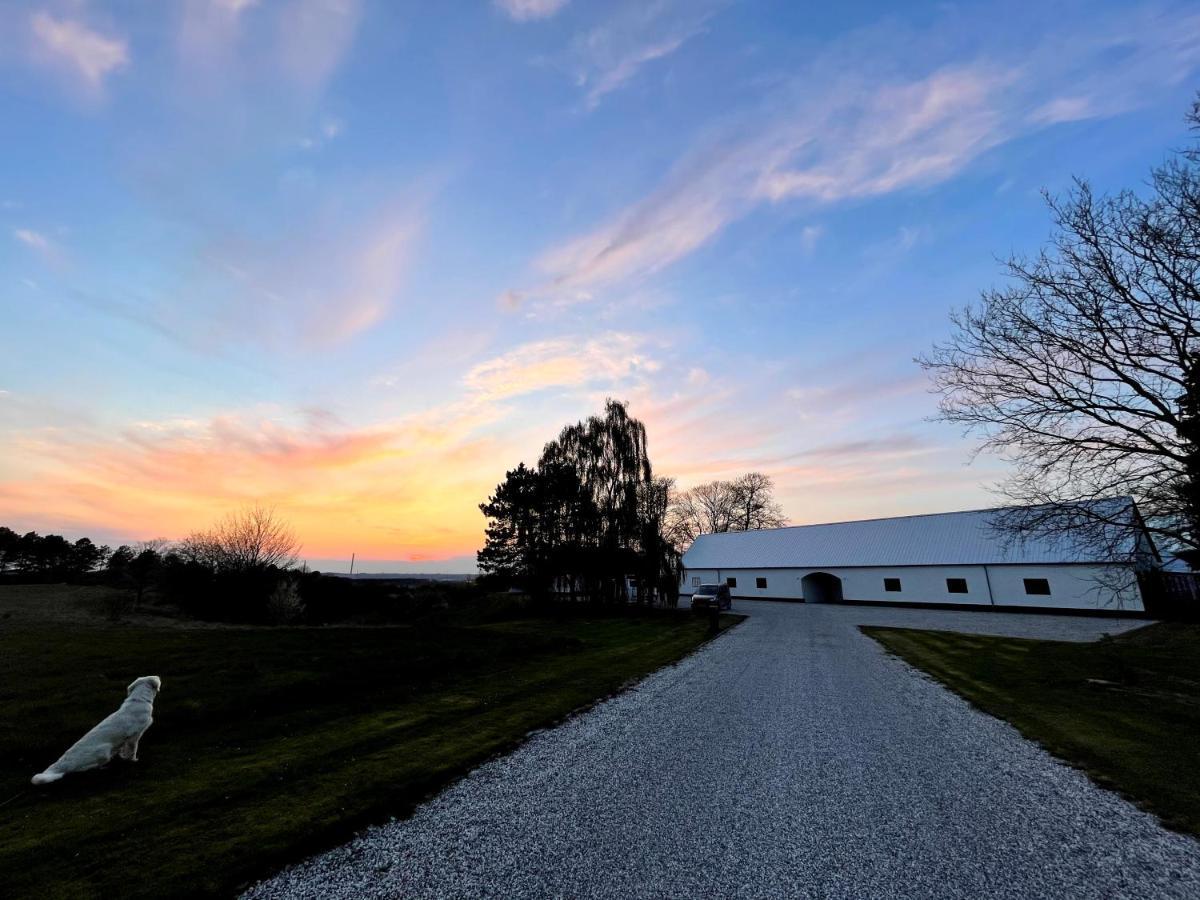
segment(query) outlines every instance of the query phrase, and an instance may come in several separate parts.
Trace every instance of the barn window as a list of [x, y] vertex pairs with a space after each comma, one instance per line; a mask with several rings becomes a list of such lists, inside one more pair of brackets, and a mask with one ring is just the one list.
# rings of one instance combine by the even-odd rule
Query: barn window
[[884, 578], [884, 588], [886, 592], [901, 592], [902, 589], [901, 584], [901, 580], [898, 578]]
[[1043, 578], [1027, 578], [1022, 581], [1024, 581], [1025, 594], [1030, 595], [1038, 595], [1049, 596], [1051, 592], [1048, 580]]
[[736, 577], [727, 577], [726, 582], [727, 586], [731, 588], [737, 588], [737, 581]]
[[967, 580], [962, 578], [946, 578], [947, 591], [950, 593], [961, 594], [968, 594]]
[[691, 580], [692, 586], [699, 586], [701, 582], [700, 576], [693, 576]]
[[756, 577], [756, 588], [761, 589], [767, 589], [767, 579], [764, 577]]

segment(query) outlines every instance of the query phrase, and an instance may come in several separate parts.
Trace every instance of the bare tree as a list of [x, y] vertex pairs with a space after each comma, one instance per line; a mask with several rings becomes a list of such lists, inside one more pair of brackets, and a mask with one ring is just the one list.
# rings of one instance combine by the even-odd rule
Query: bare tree
[[783, 526], [787, 521], [780, 506], [773, 498], [773, 481], [767, 476], [753, 471], [730, 481], [712, 481], [673, 496], [667, 511], [665, 530], [669, 538], [679, 547], [688, 546], [699, 534], [754, 530]]
[[277, 517], [272, 508], [256, 505], [230, 514], [210, 530], [193, 533], [180, 544], [179, 552], [184, 558], [202, 564], [219, 571], [247, 571], [272, 567], [287, 568], [295, 565], [300, 546], [293, 531]]
[[[983, 294], [981, 304], [953, 314], [954, 335], [919, 361], [932, 377], [943, 418], [983, 436], [982, 449], [996, 451], [1014, 464], [1014, 474], [999, 490], [1027, 511], [1009, 515], [1003, 525], [1017, 533], [1066, 534], [1129, 550], [1140, 524], [1128, 503], [1094, 502], [1127, 494], [1136, 500], [1149, 532], [1170, 548], [1195, 553], [1200, 547], [1200, 352], [1200, 155], [1187, 151], [1153, 172], [1147, 197], [1128, 192], [1098, 197], [1083, 180], [1064, 198], [1047, 197], [1056, 230], [1050, 245], [1032, 259], [1013, 257], [1006, 266], [1012, 284]], [[1200, 104], [1190, 116], [1193, 127], [1200, 126]]]
[[715, 481], [695, 486], [687, 491], [675, 494], [670, 502], [666, 519], [666, 531], [671, 540], [679, 547], [686, 547], [699, 535], [705, 533], [722, 533], [730, 530], [734, 520], [734, 500], [729, 482]]
[[746, 531], [780, 527], [788, 523], [781, 506], [773, 498], [774, 483], [770, 476], [757, 472], [750, 472], [734, 480], [730, 485], [733, 504], [734, 522], [733, 530]]

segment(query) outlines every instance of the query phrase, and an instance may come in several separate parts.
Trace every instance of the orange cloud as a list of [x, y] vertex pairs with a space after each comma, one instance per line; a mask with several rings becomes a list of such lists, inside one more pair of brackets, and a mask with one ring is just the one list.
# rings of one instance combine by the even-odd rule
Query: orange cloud
[[[985, 505], [989, 498], [977, 485], [993, 480], [991, 471], [961, 468], [962, 449], [934, 439], [920, 428], [921, 407], [896, 415], [901, 399], [919, 393], [920, 383], [870, 377], [865, 373], [797, 394], [787, 370], [770, 365], [742, 376], [704, 379], [673, 359], [668, 344], [656, 344], [652, 360], [644, 337], [611, 333], [591, 340], [568, 338], [530, 342], [467, 369], [457, 401], [376, 425], [351, 427], [320, 411], [286, 415], [276, 411], [136, 422], [115, 433], [75, 412], [6, 396], [8, 427], [0, 430], [0, 524], [91, 535], [107, 541], [184, 536], [242, 505], [262, 503], [274, 506], [296, 529], [309, 559], [437, 560], [472, 555], [482, 542], [485, 522], [477, 506], [518, 461], [535, 462], [541, 447], [562, 425], [600, 409], [606, 394], [630, 400], [632, 413], [646, 422], [656, 474], [677, 477], [680, 488], [757, 469], [773, 476], [786, 512], [797, 523]], [[769, 376], [776, 380], [774, 391], [751, 390]], [[855, 411], [844, 419], [831, 414], [841, 408]]]
[[328, 558], [358, 553], [361, 558], [439, 558], [472, 553], [480, 543], [484, 523], [476, 506], [494, 484], [494, 461], [514, 452], [491, 439], [470, 434], [480, 418], [435, 412], [372, 428], [346, 429], [321, 420], [300, 422], [221, 416], [202, 422], [186, 420], [138, 424], [114, 438], [47, 430], [19, 437], [17, 449], [25, 460], [37, 460], [34, 471], [0, 483], [0, 519], [37, 528], [53, 510], [53, 527], [107, 527], [131, 540], [157, 535], [179, 538], [238, 506], [258, 501], [275, 506], [303, 538], [305, 556]]

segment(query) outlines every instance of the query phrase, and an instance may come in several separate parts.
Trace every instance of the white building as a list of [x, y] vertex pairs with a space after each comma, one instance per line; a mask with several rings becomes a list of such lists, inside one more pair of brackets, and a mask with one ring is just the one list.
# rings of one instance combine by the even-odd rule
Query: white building
[[[1121, 558], [1060, 539], [1025, 539], [1017, 543], [995, 526], [997, 510], [978, 510], [751, 531], [701, 535], [684, 555], [680, 605], [686, 605], [696, 585], [727, 582], [734, 597], [815, 602], [907, 603], [1136, 611], [1144, 610], [1133, 559], [1154, 565], [1158, 556], [1144, 528]], [[1131, 501], [1122, 499], [1134, 521], [1141, 522]]]

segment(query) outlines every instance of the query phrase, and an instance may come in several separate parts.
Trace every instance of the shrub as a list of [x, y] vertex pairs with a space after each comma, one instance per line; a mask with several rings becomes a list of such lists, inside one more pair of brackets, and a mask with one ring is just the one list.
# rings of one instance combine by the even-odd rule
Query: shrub
[[296, 579], [284, 577], [278, 581], [267, 600], [266, 609], [267, 619], [270, 623], [280, 625], [293, 624], [300, 620], [304, 611], [304, 606]]

